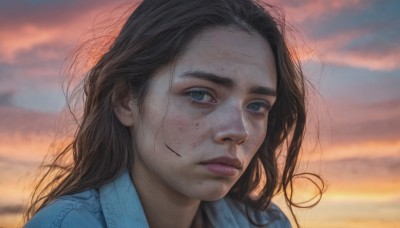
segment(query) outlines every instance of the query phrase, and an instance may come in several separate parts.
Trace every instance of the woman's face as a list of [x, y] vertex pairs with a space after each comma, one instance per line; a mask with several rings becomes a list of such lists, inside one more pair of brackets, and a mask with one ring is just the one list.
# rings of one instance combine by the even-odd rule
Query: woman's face
[[192, 199], [205, 200], [214, 200], [224, 197], [245, 170], [264, 140], [266, 133], [269, 108], [274, 104], [276, 91], [276, 70], [273, 56], [269, 43], [258, 34], [227, 27], [218, 27], [203, 31], [192, 40], [185, 51], [174, 64], [164, 68], [154, 75], [143, 105], [143, 115], [130, 128], [136, 148], [132, 174], [135, 185], [142, 185], [162, 192]]

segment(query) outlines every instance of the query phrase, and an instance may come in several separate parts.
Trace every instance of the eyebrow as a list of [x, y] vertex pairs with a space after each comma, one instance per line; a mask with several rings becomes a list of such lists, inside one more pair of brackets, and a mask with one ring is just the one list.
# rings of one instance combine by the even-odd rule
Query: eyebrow
[[204, 80], [210, 81], [216, 84], [223, 86], [227, 88], [233, 88], [235, 83], [234, 82], [232, 79], [219, 76], [212, 73], [201, 71], [189, 71], [182, 74], [185, 76], [193, 77], [194, 78], [198, 78]]
[[277, 94], [276, 90], [272, 89], [272, 88], [260, 86], [255, 86], [257, 87], [253, 87], [250, 89], [250, 93], [255, 94], [260, 94], [270, 96], [275, 96], [276, 98]]
[[[224, 77], [211, 73], [203, 71], [199, 71], [198, 70], [194, 71], [188, 71], [183, 73], [183, 76], [188, 77], [198, 78], [204, 80], [206, 80], [225, 87], [229, 89], [233, 88], [235, 86], [235, 82], [232, 79]], [[268, 87], [260, 86], [255, 86], [251, 88], [250, 88], [249, 92], [253, 94], [259, 94], [271, 96], [277, 96], [277, 92], [273, 89]]]

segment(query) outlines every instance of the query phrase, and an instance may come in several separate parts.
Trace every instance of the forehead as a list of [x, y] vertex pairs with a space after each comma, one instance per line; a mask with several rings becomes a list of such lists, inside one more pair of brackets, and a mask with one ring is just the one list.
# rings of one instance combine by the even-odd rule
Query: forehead
[[227, 27], [216, 27], [207, 29], [197, 35], [193, 39], [188, 45], [186, 49], [176, 62], [174, 71], [178, 77], [188, 71], [204, 71], [230, 78], [236, 81], [260, 85], [265, 85], [276, 89], [276, 73], [275, 62], [273, 54], [269, 44], [262, 36], [255, 32], [249, 32], [241, 30], [237, 28]]

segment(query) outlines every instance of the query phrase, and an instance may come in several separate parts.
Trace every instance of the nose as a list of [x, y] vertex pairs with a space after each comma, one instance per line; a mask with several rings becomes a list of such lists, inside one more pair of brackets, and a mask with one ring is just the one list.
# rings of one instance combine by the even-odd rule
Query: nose
[[216, 143], [222, 144], [226, 144], [224, 143], [239, 145], [245, 142], [248, 138], [248, 132], [246, 120], [243, 111], [239, 110], [225, 110], [225, 111], [216, 122], [215, 126], [214, 139]]

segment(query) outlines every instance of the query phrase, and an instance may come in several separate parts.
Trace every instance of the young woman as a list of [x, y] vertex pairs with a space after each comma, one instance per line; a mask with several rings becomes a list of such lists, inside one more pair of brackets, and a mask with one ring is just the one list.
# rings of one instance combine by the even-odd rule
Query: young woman
[[[284, 31], [279, 22], [264, 8], [252, 0], [145, 0], [134, 11], [109, 49], [97, 62], [84, 79], [85, 102], [83, 116], [71, 145], [64, 149], [49, 167], [49, 171], [36, 189], [32, 203], [27, 212], [27, 227], [250, 227], [254, 226], [277, 227], [291, 227], [288, 218], [270, 201], [276, 193], [283, 191], [289, 207], [295, 205], [290, 196], [294, 174], [305, 127], [305, 83], [299, 62], [291, 55], [285, 42]], [[63, 163], [71, 152], [74, 156], [70, 165]], [[277, 159], [281, 153], [285, 154], [284, 164], [280, 165]], [[46, 186], [44, 180], [49, 176], [54, 179]]]

